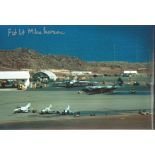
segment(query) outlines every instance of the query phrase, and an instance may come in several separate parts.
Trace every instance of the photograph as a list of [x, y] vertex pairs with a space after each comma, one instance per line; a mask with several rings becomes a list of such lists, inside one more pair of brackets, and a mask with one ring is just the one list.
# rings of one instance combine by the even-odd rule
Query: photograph
[[154, 75], [153, 71], [154, 41], [154, 25], [0, 25], [0, 130], [101, 130], [106, 129], [110, 130], [125, 129], [133, 129], [149, 130], [153, 129], [153, 96], [153, 83]]

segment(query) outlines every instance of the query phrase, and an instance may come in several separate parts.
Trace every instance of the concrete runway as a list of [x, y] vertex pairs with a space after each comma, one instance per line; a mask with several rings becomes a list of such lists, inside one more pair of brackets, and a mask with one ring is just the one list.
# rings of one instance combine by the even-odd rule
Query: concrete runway
[[77, 91], [0, 91], [0, 123], [12, 121], [20, 121], [27, 120], [31, 121], [36, 120], [47, 120], [51, 119], [51, 118], [36, 116], [38, 114], [27, 113], [29, 114], [13, 114], [13, 110], [18, 106], [24, 106], [30, 101], [33, 108], [39, 111], [44, 108], [50, 105], [51, 103], [53, 106], [53, 111], [62, 111], [67, 107], [65, 106], [70, 105], [71, 109], [73, 112], [78, 111], [97, 111], [106, 112], [108, 115], [108, 112], [113, 111], [121, 111], [125, 113], [128, 111], [145, 109], [150, 110], [151, 110], [151, 95], [133, 95], [129, 94], [127, 95], [123, 95], [119, 94], [115, 95], [97, 94], [95, 95], [77, 94]]

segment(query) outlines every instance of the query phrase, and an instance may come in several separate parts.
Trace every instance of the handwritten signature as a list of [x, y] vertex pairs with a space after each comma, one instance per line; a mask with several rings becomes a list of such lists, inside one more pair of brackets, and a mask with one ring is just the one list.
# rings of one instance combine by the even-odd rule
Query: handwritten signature
[[28, 29], [20, 28], [16, 29], [18, 28], [11, 29], [13, 28], [8, 28], [8, 37], [22, 36], [29, 35], [64, 35], [65, 33], [65, 32], [57, 30], [51, 30], [47, 29], [45, 26], [41, 29], [33, 28], [26, 28]]

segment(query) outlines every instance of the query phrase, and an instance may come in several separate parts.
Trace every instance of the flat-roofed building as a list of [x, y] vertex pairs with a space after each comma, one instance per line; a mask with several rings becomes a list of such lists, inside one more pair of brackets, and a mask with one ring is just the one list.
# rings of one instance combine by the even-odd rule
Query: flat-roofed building
[[138, 72], [136, 71], [131, 70], [127, 70], [122, 73], [127, 74], [138, 74]]
[[29, 71], [0, 71], [0, 80], [23, 80], [24, 82], [25, 87], [28, 87], [30, 84], [30, 80], [29, 82], [30, 76], [30, 75]]
[[84, 75], [91, 75], [93, 73], [90, 71], [73, 71], [72, 70], [71, 75], [75, 76]]

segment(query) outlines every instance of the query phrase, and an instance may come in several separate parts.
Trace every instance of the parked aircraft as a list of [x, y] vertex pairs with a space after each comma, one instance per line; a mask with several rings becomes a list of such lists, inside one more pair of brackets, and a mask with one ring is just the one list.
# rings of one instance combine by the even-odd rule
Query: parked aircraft
[[47, 114], [52, 112], [51, 108], [52, 110], [52, 104], [50, 104], [49, 107], [47, 107], [43, 109], [42, 109], [40, 113], [43, 114]]
[[14, 108], [14, 113], [26, 113], [30, 112], [31, 103], [29, 103], [25, 106], [19, 107], [15, 109]]
[[116, 88], [117, 90], [118, 86], [106, 85], [108, 86], [101, 85], [99, 86], [90, 86], [86, 87], [83, 89], [81, 90], [87, 94], [91, 95], [95, 94], [108, 93], [112, 93]]
[[70, 109], [70, 108], [69, 104], [62, 113], [62, 115], [73, 115], [73, 113]]

